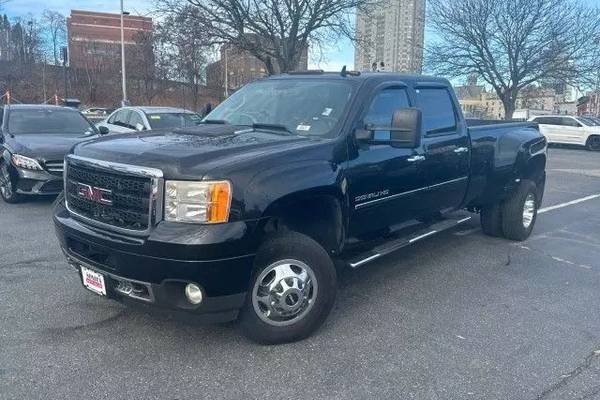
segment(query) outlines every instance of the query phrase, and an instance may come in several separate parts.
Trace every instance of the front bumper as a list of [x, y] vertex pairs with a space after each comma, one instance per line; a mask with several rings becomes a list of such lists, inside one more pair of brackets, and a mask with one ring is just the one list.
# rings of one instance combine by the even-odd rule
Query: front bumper
[[52, 174], [43, 170], [30, 170], [19, 168], [15, 168], [17, 172], [18, 176], [16, 192], [20, 194], [35, 195], [54, 195], [59, 194], [64, 188], [62, 176]]
[[[120, 301], [197, 314], [210, 322], [233, 320], [244, 303], [248, 286], [250, 281], [256, 246], [254, 231], [257, 221], [244, 221], [215, 225], [199, 225], [179, 224], [160, 222], [146, 238], [127, 237], [94, 228], [72, 217], [60, 201], [55, 208], [54, 219], [57, 236], [69, 263], [80, 271], [82, 265], [105, 275], [108, 297]], [[203, 290], [203, 301], [197, 305], [190, 304], [183, 293], [187, 283], [197, 283]], [[123, 282], [136, 284], [137, 295], [131, 296], [120, 290]]]

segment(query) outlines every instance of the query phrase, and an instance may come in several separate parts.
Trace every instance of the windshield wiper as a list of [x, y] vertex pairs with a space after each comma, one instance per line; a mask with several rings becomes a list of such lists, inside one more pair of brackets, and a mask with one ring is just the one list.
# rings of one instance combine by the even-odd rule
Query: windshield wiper
[[292, 133], [286, 126], [281, 124], [259, 123], [252, 123], [252, 128], [256, 130], [264, 130], [285, 133], [291, 135], [293, 135], [293, 131]]
[[211, 119], [205, 120], [207, 119], [203, 120], [199, 123], [208, 124], [228, 124], [228, 122], [224, 120]]

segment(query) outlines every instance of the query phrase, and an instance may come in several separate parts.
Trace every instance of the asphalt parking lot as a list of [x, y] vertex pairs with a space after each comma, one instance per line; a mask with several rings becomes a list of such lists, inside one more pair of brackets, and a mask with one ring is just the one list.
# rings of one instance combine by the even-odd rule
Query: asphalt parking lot
[[72, 268], [66, 264], [55, 240], [51, 218], [51, 200], [36, 199], [13, 207], [0, 202], [0, 399], [252, 399], [256, 398], [429, 399], [600, 399], [600, 197], [589, 197], [600, 193], [600, 154], [577, 149], [550, 148], [545, 200], [532, 237], [521, 244], [482, 235], [476, 218], [469, 225], [441, 234], [341, 277], [337, 305], [322, 329], [306, 341], [282, 346], [259, 346], [245, 339], [233, 324], [204, 326], [140, 312], [100, 298], [84, 290]]

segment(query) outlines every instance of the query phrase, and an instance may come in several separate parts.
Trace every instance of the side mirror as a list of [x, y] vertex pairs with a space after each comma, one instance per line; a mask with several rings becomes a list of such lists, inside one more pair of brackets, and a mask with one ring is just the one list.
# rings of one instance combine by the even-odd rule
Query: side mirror
[[105, 135], [109, 133], [110, 132], [108, 128], [109, 127], [104, 126], [100, 126], [99, 125], [98, 130], [100, 134], [101, 135]]
[[138, 122], [135, 126], [135, 130], [138, 131], [143, 131], [145, 128], [143, 124], [139, 123]]
[[419, 147], [421, 136], [422, 114], [421, 109], [413, 108], [403, 108], [394, 111], [391, 124], [392, 128], [390, 133], [391, 139], [391, 144], [393, 147], [414, 148]]
[[[382, 126], [368, 125], [361, 129], [355, 130], [355, 137], [360, 142], [365, 142], [371, 144], [388, 144], [393, 147], [400, 148], [415, 148], [420, 145], [421, 133], [422, 114], [420, 110], [415, 108], [404, 108], [395, 110], [392, 117], [390, 126]], [[375, 137], [375, 131], [390, 132], [389, 139], [380, 139]]]

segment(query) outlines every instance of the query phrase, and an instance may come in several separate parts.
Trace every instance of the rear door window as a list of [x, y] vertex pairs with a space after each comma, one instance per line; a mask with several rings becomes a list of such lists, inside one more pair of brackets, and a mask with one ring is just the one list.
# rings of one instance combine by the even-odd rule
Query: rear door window
[[422, 112], [422, 118], [423, 128], [426, 134], [436, 134], [451, 133], [456, 130], [456, 114], [452, 98], [446, 88], [417, 88], [416, 93], [417, 104]]

